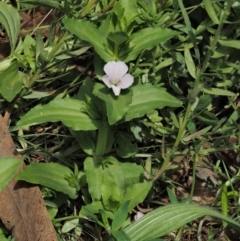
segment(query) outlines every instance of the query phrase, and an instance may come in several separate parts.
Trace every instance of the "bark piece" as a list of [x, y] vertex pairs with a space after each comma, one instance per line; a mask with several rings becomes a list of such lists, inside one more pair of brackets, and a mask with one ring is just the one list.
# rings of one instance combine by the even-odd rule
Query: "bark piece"
[[[16, 241], [57, 241], [55, 230], [53, 226], [45, 206], [40, 189], [37, 187], [22, 181], [18, 181], [13, 179], [4, 189], [0, 194], [0, 218], [7, 229], [11, 231], [12, 235]], [[13, 142], [8, 130], [6, 123], [0, 114], [0, 157], [20, 157], [16, 150]], [[24, 168], [24, 164], [20, 167], [19, 171]]]

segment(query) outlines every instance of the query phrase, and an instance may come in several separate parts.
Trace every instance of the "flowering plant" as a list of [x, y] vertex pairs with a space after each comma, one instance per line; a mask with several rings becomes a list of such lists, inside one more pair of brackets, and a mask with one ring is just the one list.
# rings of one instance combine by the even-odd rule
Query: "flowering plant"
[[[191, 161], [190, 169], [201, 158], [217, 151], [238, 150], [239, 144], [226, 145], [225, 137], [228, 133], [234, 141], [239, 135], [239, 104], [238, 100], [239, 84], [239, 59], [233, 48], [239, 49], [239, 32], [233, 27], [238, 25], [239, 4], [235, 0], [223, 1], [213, 1], [203, 0], [201, 4], [191, 5], [194, 1], [189, 2], [185, 8], [184, 1], [111, 0], [81, 1], [78, 6], [71, 6], [76, 1], [44, 1], [44, 6], [56, 7], [62, 18], [56, 21], [56, 34], [49, 35], [46, 41], [38, 31], [35, 38], [27, 34], [23, 39], [19, 38], [20, 18], [17, 8], [10, 8], [6, 2], [0, 2], [0, 20], [10, 40], [11, 56], [0, 63], [0, 87], [2, 114], [5, 110], [7, 118], [13, 118], [9, 122], [10, 130], [15, 137], [17, 149], [30, 161], [36, 157], [36, 163], [31, 164], [15, 178], [44, 186], [56, 191], [55, 195], [63, 200], [59, 193], [64, 193], [67, 198], [80, 200], [81, 205], [74, 206], [73, 214], [77, 213], [75, 228], [82, 222], [82, 215], [95, 221], [94, 224], [104, 227], [107, 233], [119, 240], [129, 240], [120, 231], [125, 230], [129, 236], [132, 230], [124, 227], [132, 222], [143, 201], [148, 200], [143, 204], [144, 208], [156, 201], [160, 192], [165, 194], [165, 186], [173, 184], [172, 175], [179, 167], [179, 161]], [[152, 221], [152, 227], [156, 227], [155, 219], [147, 214], [139, 220], [133, 223], [135, 229]], [[170, 211], [175, 223], [184, 225], [184, 219], [180, 218], [184, 210], [179, 214], [176, 206]], [[35, 5], [18, 2], [18, 8], [22, 10]], [[225, 186], [221, 201], [227, 203], [229, 196]], [[57, 202], [50, 212], [55, 218]], [[219, 107], [220, 100], [224, 103], [224, 109]], [[226, 215], [227, 205], [222, 206]], [[165, 227], [173, 226], [165, 221]], [[159, 178], [164, 185], [158, 186]], [[198, 10], [199, 16], [191, 13]], [[171, 201], [176, 192], [169, 196]], [[191, 196], [195, 185], [192, 184]], [[7, 180], [15, 173], [15, 168], [12, 173]], [[216, 171], [220, 167], [217, 162]], [[46, 163], [37, 163], [42, 160]], [[220, 138], [222, 132], [225, 136]]]

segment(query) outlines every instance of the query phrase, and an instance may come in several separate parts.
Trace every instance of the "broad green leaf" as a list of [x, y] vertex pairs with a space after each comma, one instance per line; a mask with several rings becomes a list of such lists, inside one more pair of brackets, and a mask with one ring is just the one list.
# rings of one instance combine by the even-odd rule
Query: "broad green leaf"
[[206, 10], [209, 16], [213, 22], [213, 23], [218, 24], [219, 24], [219, 20], [216, 13], [214, 8], [212, 4], [212, 0], [203, 0], [205, 7]]
[[192, 56], [189, 50], [188, 45], [185, 45], [184, 48], [184, 55], [187, 68], [191, 76], [195, 79], [196, 79], [196, 68], [194, 62], [192, 58]]
[[90, 193], [93, 200], [93, 201], [100, 200], [101, 196], [101, 190], [103, 179], [104, 172], [103, 171], [102, 165], [95, 160], [91, 157], [87, 157], [84, 162], [84, 170], [85, 172], [88, 185], [89, 193]]
[[127, 187], [126, 191], [124, 195], [124, 200], [130, 200], [129, 207], [128, 205], [128, 210], [130, 211], [136, 206], [140, 203], [143, 202], [150, 190], [152, 186], [152, 182], [144, 182], [142, 183], [137, 183]]
[[67, 233], [73, 229], [76, 228], [79, 222], [79, 219], [72, 219], [72, 220], [65, 222], [63, 226], [62, 227], [62, 233]]
[[72, 132], [73, 136], [75, 136], [80, 146], [83, 150], [87, 154], [92, 156], [94, 153], [96, 148], [95, 145], [94, 139], [95, 135], [94, 131], [75, 131], [77, 132]]
[[156, 238], [161, 237], [174, 231], [183, 226], [189, 222], [203, 216], [212, 216], [223, 220], [239, 228], [240, 228], [240, 224], [232, 219], [212, 209], [195, 205], [189, 204], [177, 204], [173, 205], [168, 205], [164, 207], [161, 207], [147, 214], [143, 217], [137, 221], [122, 230], [129, 236], [131, 241], [147, 240]]
[[76, 99], [66, 98], [64, 99], [56, 99], [45, 105], [38, 105], [32, 109], [20, 119], [20, 120], [17, 124], [18, 127], [35, 125], [47, 122], [51, 122], [62, 121], [64, 125], [68, 126], [74, 130], [95, 130], [101, 125], [101, 121], [96, 120], [89, 117], [84, 111], [87, 105], [82, 101]]
[[129, 45], [129, 49], [127, 50], [123, 50], [121, 54], [121, 51], [119, 54], [122, 61], [128, 62], [132, 60], [135, 60], [140, 53], [144, 50], [146, 49], [150, 49], [159, 44], [167, 41], [173, 37], [178, 34], [178, 32], [165, 28], [167, 29], [156, 28], [151, 27], [141, 30], [140, 30], [136, 33], [132, 34], [130, 37]]
[[92, 213], [98, 213], [100, 209], [104, 209], [103, 205], [101, 201], [93, 201], [92, 203], [88, 204], [83, 207], [86, 211], [87, 210]]
[[129, 120], [143, 116], [151, 110], [156, 109], [160, 109], [167, 106], [172, 107], [177, 107], [181, 106], [182, 103], [178, 99], [171, 95], [164, 89], [156, 86], [150, 85], [139, 85], [131, 88], [133, 92], [132, 102], [129, 107], [128, 111], [124, 118], [125, 121], [129, 121]]
[[113, 60], [114, 60], [114, 56], [105, 49], [108, 45], [106, 37], [89, 21], [77, 19], [71, 19], [63, 18], [63, 23], [67, 30], [68, 30], [73, 34], [74, 34], [81, 39], [91, 43], [95, 50], [101, 57], [103, 59], [107, 62]]
[[1, 158], [0, 159], [0, 191], [2, 191], [7, 184], [11, 181], [22, 162], [23, 161], [12, 157], [3, 157]]
[[130, 202], [130, 200], [128, 200], [124, 202], [118, 209], [114, 216], [114, 218], [112, 222], [112, 230], [115, 231], [119, 230], [123, 224], [126, 219], [127, 219], [128, 213], [128, 206]]
[[10, 5], [2, 1], [0, 3], [0, 23], [6, 31], [8, 36], [11, 48], [11, 52], [13, 53], [16, 44], [20, 29], [20, 17], [18, 12], [17, 9], [16, 9]]
[[[9, 241], [9, 238], [6, 237], [5, 233], [6, 235], [7, 233], [7, 229], [4, 233], [4, 234], [2, 233], [0, 233], [0, 240], [3, 241]], [[3, 232], [2, 230], [1, 232]], [[126, 241], [128, 241], [127, 239]]]
[[122, 201], [122, 197], [123, 197], [125, 190], [125, 182], [122, 168], [119, 162], [113, 157], [109, 157], [104, 160], [105, 165], [104, 170], [104, 174], [103, 181], [101, 189], [102, 193], [102, 197], [103, 203], [106, 209], [115, 212]]
[[0, 85], [0, 93], [2, 94], [3, 98], [7, 100], [9, 102], [11, 102], [21, 90], [22, 86], [22, 78], [21, 80], [22, 74], [18, 72], [18, 63], [17, 61], [13, 61], [9, 67], [0, 73], [0, 80], [1, 78]]
[[240, 40], [218, 40], [219, 43], [223, 46], [233, 48], [240, 49]]
[[94, 87], [93, 94], [95, 95], [105, 102], [106, 104], [107, 113], [108, 119], [109, 124], [112, 125], [116, 123], [117, 121], [121, 120], [128, 110], [132, 100], [132, 95], [131, 91], [127, 90], [122, 90], [120, 96], [115, 96], [112, 92], [112, 90], [101, 84], [96, 83]]
[[142, 180], [141, 181], [144, 171], [142, 165], [138, 165], [135, 163], [126, 162], [122, 163], [122, 161], [120, 164], [122, 168], [124, 175], [125, 181], [125, 185], [141, 182]]
[[122, 132], [118, 132], [115, 137], [116, 140], [115, 141], [117, 144], [118, 145], [117, 150], [117, 154], [123, 158], [128, 158], [135, 155], [137, 152], [138, 148], [136, 143], [132, 143], [132, 136], [131, 136], [126, 133]]
[[68, 167], [61, 165], [57, 163], [32, 163], [29, 165], [19, 173], [16, 177], [17, 180], [23, 180], [30, 183], [43, 185], [52, 189], [63, 193], [67, 195], [71, 198], [74, 199], [77, 197], [76, 188], [70, 186], [68, 181], [67, 179], [73, 175], [73, 173]]
[[78, 92], [76, 98], [86, 103], [87, 103], [89, 111], [91, 115], [90, 116], [94, 119], [101, 119], [103, 114], [103, 108], [104, 104], [103, 102], [99, 100], [100, 99], [93, 94], [93, 89], [95, 85], [95, 84], [91, 78], [87, 76], [80, 87]]

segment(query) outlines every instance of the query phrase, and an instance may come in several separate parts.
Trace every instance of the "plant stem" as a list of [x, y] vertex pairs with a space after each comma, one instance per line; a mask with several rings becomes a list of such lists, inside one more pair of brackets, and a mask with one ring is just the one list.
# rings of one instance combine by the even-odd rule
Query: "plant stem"
[[97, 157], [102, 156], [106, 153], [105, 152], [107, 144], [108, 134], [109, 130], [109, 126], [107, 122], [108, 121], [104, 121], [102, 126], [98, 129], [98, 133], [96, 149], [96, 153], [95, 153]]
[[232, 5], [234, 2], [234, 0], [229, 0], [227, 4], [227, 7], [221, 11], [220, 18], [220, 22], [216, 31], [215, 30], [215, 34], [214, 39], [213, 37], [211, 41], [210, 39], [210, 48], [209, 48], [205, 59], [201, 69], [201, 73], [204, 73], [208, 66], [208, 64], [209, 60], [214, 52], [218, 41], [220, 37], [221, 33], [225, 20], [226, 20]]

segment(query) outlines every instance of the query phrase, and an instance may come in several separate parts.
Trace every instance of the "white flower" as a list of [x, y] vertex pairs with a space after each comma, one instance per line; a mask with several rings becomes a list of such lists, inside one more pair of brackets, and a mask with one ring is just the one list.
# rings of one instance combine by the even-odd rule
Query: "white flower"
[[134, 217], [135, 222], [136, 221], [140, 219], [140, 218], [144, 216], [145, 215], [141, 212], [137, 212], [137, 213]]
[[102, 77], [103, 82], [104, 82], [107, 87], [112, 88], [113, 92], [114, 92], [115, 96], [119, 96], [121, 89], [125, 89], [131, 86], [133, 83], [134, 78], [133, 77], [131, 74], [127, 74], [128, 69], [127, 65], [123, 62], [119, 61], [110, 61], [104, 66], [104, 70], [106, 74], [106, 75]]

